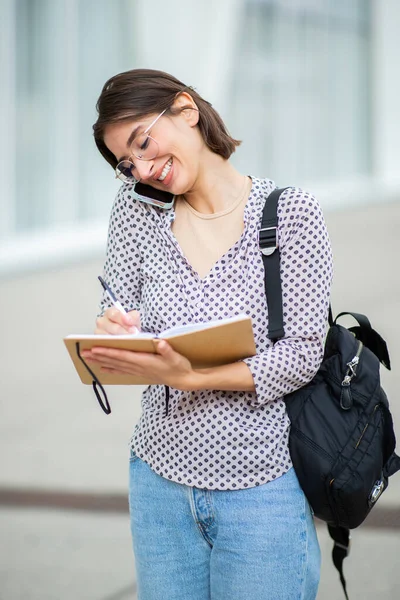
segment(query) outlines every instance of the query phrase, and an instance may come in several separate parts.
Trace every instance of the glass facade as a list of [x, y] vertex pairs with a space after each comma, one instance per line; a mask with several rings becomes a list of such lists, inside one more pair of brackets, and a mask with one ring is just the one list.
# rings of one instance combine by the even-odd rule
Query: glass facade
[[[0, 225], [0, 235], [3, 240], [50, 232], [61, 226], [65, 228], [106, 219], [119, 183], [114, 181], [111, 169], [99, 155], [92, 138], [92, 125], [96, 118], [95, 102], [107, 77], [136, 66], [135, 32], [150, 31], [157, 11], [157, 0], [151, 12], [140, 0], [2, 0], [0, 27], [0, 75], [3, 87], [0, 97], [0, 126], [6, 134], [6, 143], [0, 146], [0, 193], [3, 219]], [[272, 177], [282, 185], [310, 181], [336, 181], [371, 172], [370, 0], [237, 0], [241, 19], [230, 55], [230, 83], [228, 108], [223, 114], [233, 135], [244, 140], [243, 147], [234, 158], [235, 164], [246, 172]], [[139, 37], [141, 57], [146, 56], [146, 45], [159, 44], [159, 54], [165, 54], [169, 44], [179, 44], [179, 19], [171, 14], [171, 21], [165, 24], [164, 37]], [[177, 64], [170, 64], [169, 70], [179, 76], [179, 67], [184, 65], [192, 71], [191, 80], [201, 89], [208, 72], [202, 63], [186, 65], [187, 59], [183, 48]], [[206, 32], [197, 31], [192, 44], [203, 45]], [[213, 10], [228, 10], [225, 2], [224, 7], [214, 6]], [[186, 18], [193, 9], [185, 5]]]
[[[132, 68], [134, 54], [132, 29], [133, 7], [131, 0], [16, 0], [12, 3], [7, 0], [9, 6], [8, 19], [1, 21], [0, 30], [7, 27], [12, 29], [12, 48], [15, 73], [12, 89], [8, 92], [7, 106], [1, 107], [10, 113], [9, 135], [14, 138], [13, 153], [5, 158], [11, 164], [8, 173], [12, 195], [6, 199], [11, 205], [8, 234], [48, 229], [56, 225], [101, 217], [107, 214], [116, 189], [111, 170], [100, 157], [93, 141], [91, 127], [96, 118], [95, 103], [105, 80], [117, 72]], [[4, 147], [0, 152], [6, 154], [9, 150]]]
[[245, 141], [245, 150], [236, 163], [248, 172], [266, 173], [281, 183], [312, 181], [332, 181], [367, 174], [371, 171], [370, 58], [370, 2], [365, 0], [246, 0], [244, 21], [237, 47], [236, 62], [237, 66], [231, 92], [232, 101], [229, 121], [235, 135]]

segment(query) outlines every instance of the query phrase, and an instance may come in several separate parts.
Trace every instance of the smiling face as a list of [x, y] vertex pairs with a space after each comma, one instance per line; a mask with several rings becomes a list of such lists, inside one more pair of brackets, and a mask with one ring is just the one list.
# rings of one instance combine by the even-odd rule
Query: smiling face
[[[183, 93], [176, 98], [173, 106], [175, 114], [167, 111], [152, 125], [158, 114], [152, 115], [141, 119], [111, 124], [106, 127], [104, 137], [104, 142], [107, 147], [114, 155], [118, 161], [129, 159], [136, 166], [132, 173], [135, 178], [157, 189], [169, 191], [175, 195], [184, 194], [193, 188], [200, 174], [201, 160], [204, 153], [209, 151], [197, 126], [199, 115], [197, 108], [190, 95]], [[140, 146], [131, 144], [133, 131], [137, 140], [150, 127], [147, 132], [150, 137], [150, 144], [155, 148], [156, 156], [151, 153], [151, 160], [140, 160]], [[145, 151], [142, 156], [147, 156]]]

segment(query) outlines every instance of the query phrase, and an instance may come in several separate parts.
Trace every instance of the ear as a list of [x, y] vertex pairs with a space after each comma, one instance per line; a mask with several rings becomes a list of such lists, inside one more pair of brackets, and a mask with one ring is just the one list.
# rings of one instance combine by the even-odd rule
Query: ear
[[192, 127], [196, 126], [199, 120], [199, 111], [197, 106], [192, 97], [189, 93], [185, 92], [180, 92], [176, 97], [173, 104], [173, 107], [180, 111], [179, 113], [186, 121]]

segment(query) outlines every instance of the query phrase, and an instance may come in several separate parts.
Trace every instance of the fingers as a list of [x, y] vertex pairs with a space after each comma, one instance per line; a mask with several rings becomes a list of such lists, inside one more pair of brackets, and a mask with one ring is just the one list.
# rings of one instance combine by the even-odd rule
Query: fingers
[[161, 340], [157, 342], [156, 347], [157, 353], [161, 355], [161, 356], [172, 364], [174, 364], [180, 357], [180, 355], [174, 351], [172, 347], [165, 340]]
[[191, 389], [193, 371], [190, 362], [185, 358], [174, 350], [165, 340], [160, 340], [157, 344], [157, 354], [130, 351], [126, 350], [96, 346], [89, 350], [83, 350], [82, 354], [85, 359], [99, 365], [101, 371], [128, 374], [141, 377], [149, 383], [170, 385], [173, 387], [179, 386], [178, 389], [183, 389], [187, 390]]
[[120, 335], [130, 333], [129, 329], [125, 329], [125, 327], [117, 323], [115, 323], [102, 317], [102, 318], [97, 319], [96, 323], [95, 334], [98, 335], [104, 334], [109, 335]]
[[140, 363], [140, 357], [144, 360], [147, 361], [149, 357], [145, 354], [141, 357], [141, 353], [108, 348], [96, 347], [89, 350], [84, 350], [81, 355], [90, 363], [96, 363], [101, 366], [101, 370], [106, 369], [112, 369], [117, 372], [140, 376], [143, 376], [143, 367]]
[[101, 370], [106, 369], [112, 369], [119, 372], [139, 376], [142, 374], [142, 370], [137, 366], [132, 363], [113, 359], [108, 357], [102, 357], [100, 358], [92, 356], [93, 357], [85, 359], [90, 363], [94, 363], [100, 365]]
[[135, 326], [139, 332], [141, 328], [140, 314], [138, 310], [133, 310], [128, 312], [127, 312], [125, 317], [125, 321], [130, 327]]
[[131, 311], [125, 314], [121, 313], [118, 309], [111, 307], [105, 311], [102, 317], [99, 317], [96, 321], [96, 326], [95, 333], [99, 334], [120, 335], [130, 333], [137, 333], [140, 328], [140, 315], [138, 311]]

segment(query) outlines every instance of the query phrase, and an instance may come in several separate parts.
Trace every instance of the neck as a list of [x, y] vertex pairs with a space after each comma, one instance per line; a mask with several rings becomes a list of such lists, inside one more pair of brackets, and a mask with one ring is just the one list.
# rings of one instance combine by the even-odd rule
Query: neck
[[237, 201], [239, 194], [243, 193], [244, 176], [235, 169], [228, 160], [224, 159], [218, 155], [215, 154], [202, 163], [202, 171], [199, 175], [192, 189], [184, 194], [185, 200], [197, 211], [201, 213], [210, 214], [219, 212], [228, 209], [231, 204]]

